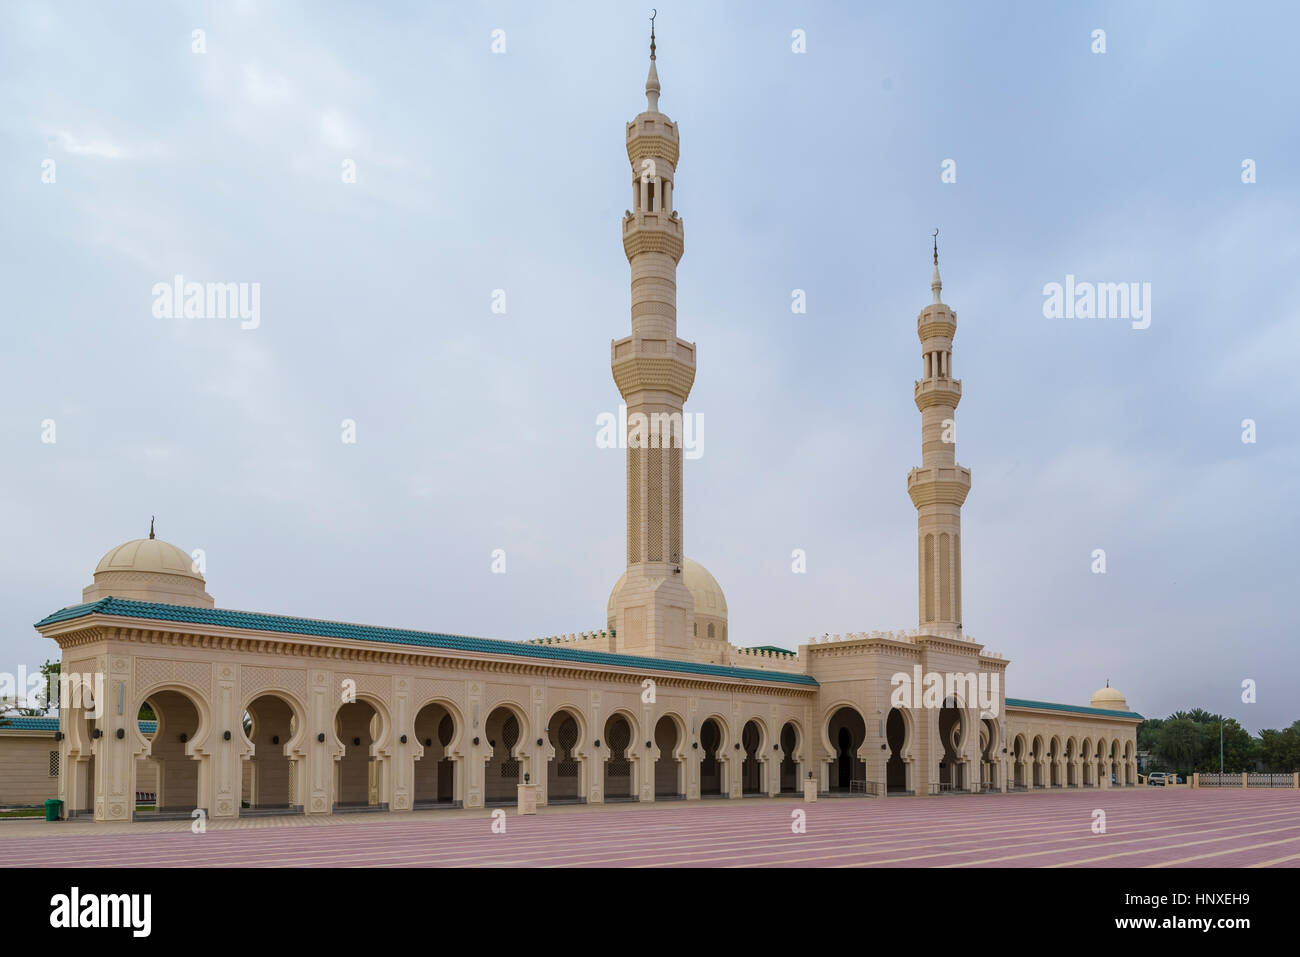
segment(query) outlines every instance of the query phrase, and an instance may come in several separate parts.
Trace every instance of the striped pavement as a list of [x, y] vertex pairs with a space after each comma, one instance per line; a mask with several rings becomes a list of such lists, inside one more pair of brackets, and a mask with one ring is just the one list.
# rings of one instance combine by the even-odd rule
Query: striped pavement
[[[518, 816], [507, 807], [502, 818], [485, 809], [247, 819], [209, 823], [205, 834], [192, 834], [188, 821], [117, 824], [79, 822], [7, 821], [0, 823], [0, 862], [9, 867], [259, 867], [263, 866], [616, 867], [1300, 867], [1300, 790], [1185, 790], [1146, 788], [1114, 791], [1076, 791], [913, 798], [821, 800], [810, 806], [794, 798], [542, 808], [536, 816]], [[1095, 810], [1105, 811], [1105, 833], [1094, 833]], [[804, 814], [805, 833], [794, 833], [799, 812]], [[493, 833], [493, 821], [504, 822], [506, 833]]]

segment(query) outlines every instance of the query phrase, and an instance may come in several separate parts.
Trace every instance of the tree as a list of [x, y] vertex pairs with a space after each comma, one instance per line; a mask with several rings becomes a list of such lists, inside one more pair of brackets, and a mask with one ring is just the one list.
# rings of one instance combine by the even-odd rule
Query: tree
[[1201, 726], [1188, 718], [1170, 718], [1161, 730], [1157, 752], [1164, 762], [1176, 769], [1193, 767], [1204, 747], [1204, 738]]

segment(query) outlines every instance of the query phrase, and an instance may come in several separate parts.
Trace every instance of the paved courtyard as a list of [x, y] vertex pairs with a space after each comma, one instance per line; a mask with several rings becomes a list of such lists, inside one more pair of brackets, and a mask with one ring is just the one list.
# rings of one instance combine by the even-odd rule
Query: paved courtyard
[[[1171, 790], [1145, 789], [917, 798], [823, 800], [809, 806], [793, 799], [752, 799], [696, 803], [543, 808], [537, 816], [517, 817], [513, 808], [504, 809], [505, 833], [494, 833], [492, 810], [440, 810], [402, 814], [348, 814], [325, 817], [259, 818], [209, 824], [206, 834], [192, 835], [188, 821], [115, 824], [0, 821], [0, 861], [7, 866], [448, 866], [540, 866], [753, 867], [757, 866], [1042, 867], [1300, 867], [1300, 790]], [[1096, 809], [1105, 811], [1105, 834], [1093, 833]], [[797, 811], [806, 812], [806, 833], [794, 833]]]

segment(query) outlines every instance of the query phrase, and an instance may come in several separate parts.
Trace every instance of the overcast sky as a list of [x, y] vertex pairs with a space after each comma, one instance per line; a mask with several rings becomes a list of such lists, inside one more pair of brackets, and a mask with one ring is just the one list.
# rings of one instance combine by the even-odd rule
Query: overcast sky
[[[1009, 696], [1082, 703], [1109, 678], [1147, 716], [1197, 706], [1238, 716], [1253, 731], [1300, 718], [1297, 628], [1300, 365], [1297, 14], [1292, 4], [892, 4], [658, 3], [659, 107], [681, 126], [681, 157], [673, 196], [687, 237], [678, 275], [678, 334], [698, 344], [698, 375], [687, 408], [705, 419], [704, 457], [686, 463], [686, 553], [712, 570], [727, 594], [733, 643], [795, 646], [810, 636], [916, 625], [916, 518], [904, 480], [920, 459], [918, 311], [930, 300], [930, 232], [939, 226], [945, 299], [959, 314], [953, 369], [964, 385], [956, 456], [974, 475], [963, 517], [965, 631], [1010, 659]], [[0, 9], [0, 277], [6, 300], [0, 378], [0, 612], [7, 671], [58, 653], [30, 625], [79, 597], [102, 553], [158, 524], [159, 538], [206, 553], [208, 587], [218, 606], [512, 639], [598, 629], [625, 557], [623, 452], [596, 448], [597, 416], [618, 410], [608, 342], [629, 333], [629, 279], [619, 222], [630, 197], [623, 125], [644, 108], [649, 4], [5, 3]], [[180, 274], [190, 281], [260, 283], [260, 323], [155, 317], [153, 286]], [[1077, 281], [1151, 283], [1151, 320], [1044, 318], [1044, 285]], [[1258, 704], [1240, 702], [1242, 680], [1258, 681]], [[806, 550], [807, 574], [791, 573], [792, 550]], [[807, 313], [791, 312], [792, 290], [806, 290]], [[506, 551], [506, 574], [491, 573], [492, 550]], [[356, 420], [356, 444], [341, 441], [342, 420]], [[1092, 573], [1094, 549], [1106, 550], [1106, 574]]]

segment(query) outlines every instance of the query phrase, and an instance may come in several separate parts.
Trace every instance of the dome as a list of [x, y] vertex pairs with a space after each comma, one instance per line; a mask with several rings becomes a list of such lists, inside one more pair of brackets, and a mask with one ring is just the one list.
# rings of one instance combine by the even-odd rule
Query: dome
[[1125, 697], [1120, 691], [1108, 685], [1095, 692], [1090, 701], [1092, 707], [1109, 710], [1124, 711], [1130, 711]]
[[684, 583], [693, 596], [696, 614], [726, 619], [727, 615], [727, 607], [725, 597], [719, 584], [709, 571], [702, 565], [688, 558], [685, 561], [683, 571]]
[[104, 555], [95, 568], [93, 584], [83, 589], [83, 602], [95, 601], [109, 596], [150, 602], [207, 607], [214, 606], [213, 598], [205, 592], [205, 580], [202, 574], [195, 570], [191, 556], [175, 545], [151, 537], [126, 542], [114, 548]]
[[[724, 594], [719, 584], [709, 571], [699, 563], [687, 558], [683, 564], [683, 582], [693, 597], [695, 616], [714, 618], [725, 624], [728, 612]], [[616, 599], [626, 580], [626, 572], [619, 579], [611, 592], [607, 605], [607, 620], [613, 622], [616, 615]]]

